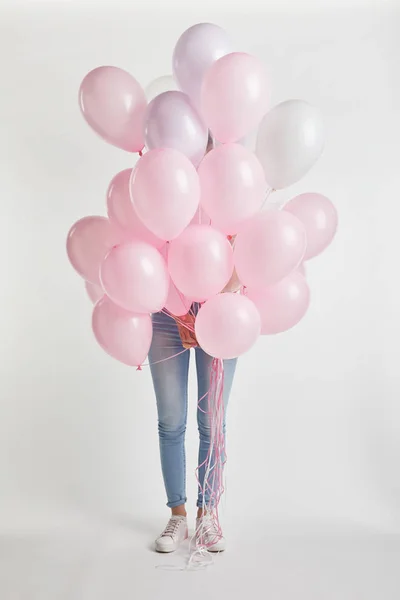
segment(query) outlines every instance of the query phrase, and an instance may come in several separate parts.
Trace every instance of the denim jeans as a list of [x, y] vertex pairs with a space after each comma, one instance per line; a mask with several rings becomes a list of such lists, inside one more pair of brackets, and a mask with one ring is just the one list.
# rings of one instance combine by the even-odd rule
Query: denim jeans
[[[149, 356], [153, 381], [157, 404], [159, 440], [162, 472], [168, 501], [167, 506], [172, 508], [186, 503], [186, 482], [185, 437], [188, 401], [188, 378], [190, 350], [184, 351], [176, 322], [173, 318], [163, 313], [153, 314], [153, 338]], [[198, 463], [200, 466], [206, 459], [210, 443], [210, 434], [209, 415], [202, 411], [207, 411], [207, 394], [209, 386], [212, 358], [199, 348], [195, 348], [198, 389], [198, 399], [204, 398], [200, 403], [201, 410], [197, 409], [197, 418], [200, 441]], [[237, 359], [224, 360], [224, 403], [226, 407], [232, 384]], [[202, 488], [205, 472], [205, 465], [199, 469], [199, 479], [200, 483], [197, 504], [200, 508], [203, 504]], [[167, 358], [179, 353], [183, 352], [173, 358]], [[206, 494], [205, 502], [210, 501]]]

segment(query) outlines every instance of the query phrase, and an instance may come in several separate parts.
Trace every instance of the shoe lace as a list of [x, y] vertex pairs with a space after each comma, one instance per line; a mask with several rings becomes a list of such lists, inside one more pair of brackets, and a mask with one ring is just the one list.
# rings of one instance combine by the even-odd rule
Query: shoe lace
[[169, 522], [162, 535], [162, 537], [166, 536], [170, 536], [173, 537], [176, 532], [176, 531], [180, 524], [180, 521], [175, 519], [171, 519]]

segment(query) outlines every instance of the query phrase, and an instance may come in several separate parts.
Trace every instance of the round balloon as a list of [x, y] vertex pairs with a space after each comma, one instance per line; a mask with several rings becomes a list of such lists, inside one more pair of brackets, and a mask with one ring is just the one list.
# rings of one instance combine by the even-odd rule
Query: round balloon
[[226, 144], [213, 149], [205, 156], [198, 169], [201, 188], [201, 203], [206, 212], [210, 216], [213, 226], [228, 234], [233, 234], [237, 233], [241, 224], [259, 211], [264, 201], [267, 187], [262, 167], [255, 155], [239, 144]]
[[144, 92], [134, 77], [122, 69], [111, 66], [103, 66], [90, 71], [82, 81], [79, 92], [79, 101], [82, 114], [93, 130], [109, 143], [126, 151], [135, 152], [141, 151], [144, 145], [143, 121], [147, 103]]
[[235, 265], [239, 278], [245, 286], [257, 288], [275, 283], [282, 279], [299, 266], [304, 256], [306, 245], [306, 237], [304, 226], [296, 217], [285, 211], [271, 210], [259, 214], [248, 222], [245, 228], [238, 233], [235, 243]]
[[319, 112], [311, 105], [301, 100], [289, 100], [277, 105], [265, 115], [259, 127], [256, 145], [256, 154], [263, 166], [268, 184], [275, 189], [284, 188], [296, 182], [304, 176], [314, 164], [322, 153], [324, 145], [324, 126]]
[[284, 207], [284, 209], [297, 217], [303, 224], [305, 228], [307, 237], [307, 245], [304, 260], [307, 260], [320, 254], [331, 242], [335, 235], [338, 221], [337, 212], [331, 201], [326, 197], [321, 194], [315, 193], [305, 193], [291, 199]]
[[152, 81], [145, 89], [145, 93], [148, 104], [156, 97], [164, 92], [178, 90], [178, 86], [173, 76], [171, 75], [164, 75]]
[[171, 277], [178, 289], [187, 297], [199, 301], [206, 299], [221, 291], [228, 282], [233, 272], [233, 252], [230, 243], [222, 233], [209, 226], [203, 225], [190, 225], [177, 239], [170, 243], [168, 255], [168, 266]]
[[107, 195], [107, 212], [111, 223], [120, 228], [124, 235], [125, 240], [131, 240], [133, 239], [143, 241], [159, 249], [165, 242], [153, 234], [144, 224], [138, 216], [131, 201], [130, 194], [130, 180], [133, 169], [125, 169], [117, 174], [112, 180], [108, 188]]
[[233, 50], [231, 42], [226, 32], [219, 26], [209, 23], [200, 23], [191, 27], [184, 32], [179, 39], [175, 47], [173, 55], [173, 69], [174, 75], [182, 91], [186, 93], [191, 99], [196, 108], [200, 110], [201, 100], [201, 88], [204, 76], [208, 68], [217, 60]]
[[152, 100], [148, 106], [145, 117], [145, 144], [148, 149], [161, 148], [172, 148], [181, 152], [190, 159], [193, 164], [197, 167], [205, 153], [208, 140], [208, 129], [191, 103], [187, 95], [179, 91], [169, 91], [161, 94]]
[[260, 334], [261, 324], [259, 312], [253, 302], [245, 296], [231, 293], [217, 294], [206, 302], [199, 310], [195, 323], [195, 329], [196, 337], [201, 348], [211, 356], [222, 359], [228, 359], [235, 358], [246, 352], [255, 342]]
[[223, 143], [235, 142], [242, 138], [258, 126], [268, 107], [268, 89], [267, 78], [262, 63], [255, 57], [245, 53], [231, 53], [221, 58], [212, 65], [205, 74], [202, 87], [201, 104], [201, 113], [207, 125], [217, 140]]
[[140, 159], [132, 173], [130, 185], [131, 198], [138, 216], [151, 231], [159, 238], [168, 241], [177, 237], [191, 221], [198, 207], [200, 198], [200, 185], [197, 171], [189, 159], [182, 153], [173, 149], [164, 148], [151, 150]]
[[305, 278], [300, 272], [295, 271], [277, 283], [273, 285], [256, 289], [248, 288], [246, 291], [246, 296], [253, 301], [259, 312], [261, 317], [261, 334], [276, 334], [288, 330], [297, 324], [304, 316], [309, 306], [310, 294], [309, 288]]
[[169, 278], [165, 262], [160, 253], [153, 247], [143, 242], [131, 242], [119, 246], [111, 250], [102, 263], [100, 273], [102, 286], [106, 293], [116, 304], [129, 311], [141, 313], [151, 313], [160, 311], [164, 307], [168, 292]]
[[92, 320], [92, 328], [97, 341], [104, 350], [110, 355], [119, 361], [127, 365], [139, 367], [145, 359], [149, 351], [152, 338], [152, 322], [149, 314], [137, 314], [129, 312], [116, 305], [105, 295], [103, 298], [98, 301], [94, 308]]
[[108, 219], [100, 216], [90, 216], [82, 219], [75, 223], [71, 228], [67, 237], [67, 253], [70, 261], [75, 270], [85, 279], [94, 284], [100, 284], [100, 280], [99, 275], [101, 262], [112, 247], [121, 242], [121, 234], [112, 225]]

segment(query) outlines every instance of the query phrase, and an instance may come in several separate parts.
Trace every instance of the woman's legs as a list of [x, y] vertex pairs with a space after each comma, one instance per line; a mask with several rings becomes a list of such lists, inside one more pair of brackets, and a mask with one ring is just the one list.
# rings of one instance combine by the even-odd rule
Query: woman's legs
[[[207, 411], [207, 397], [206, 395], [209, 390], [211, 367], [213, 359], [200, 348], [196, 348], [196, 361], [198, 388], [199, 407], [197, 412], [197, 416], [200, 440], [198, 464], [199, 464], [199, 480], [200, 484], [198, 494], [197, 506], [198, 508], [198, 517], [202, 515], [203, 497], [202, 490], [204, 482], [205, 472], [206, 466], [203, 464], [206, 460], [210, 444], [210, 428], [209, 415], [203, 411]], [[224, 388], [223, 395], [225, 412], [231, 389], [237, 361], [237, 359], [224, 360]], [[209, 494], [205, 493], [205, 503], [209, 501]], [[225, 413], [223, 426], [225, 435]]]
[[[185, 515], [186, 490], [185, 437], [187, 414], [187, 390], [188, 384], [189, 352], [183, 348], [176, 323], [171, 317], [162, 313], [153, 315], [153, 338], [149, 358], [157, 404], [160, 453], [162, 470], [168, 503], [173, 515]], [[175, 358], [168, 358], [179, 353]]]

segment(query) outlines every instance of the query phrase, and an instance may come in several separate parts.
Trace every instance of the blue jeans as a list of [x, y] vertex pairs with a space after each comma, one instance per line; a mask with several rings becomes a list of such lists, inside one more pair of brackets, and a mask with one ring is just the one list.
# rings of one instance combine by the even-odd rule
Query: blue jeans
[[[168, 503], [168, 507], [172, 508], [186, 503], [186, 482], [185, 437], [188, 401], [188, 378], [190, 350], [184, 351], [176, 322], [173, 318], [163, 313], [153, 314], [153, 338], [149, 356], [158, 412], [158, 424], [161, 464]], [[210, 443], [210, 432], [209, 415], [202, 411], [207, 411], [207, 394], [209, 386], [212, 358], [199, 348], [195, 348], [198, 389], [198, 399], [204, 398], [200, 404], [201, 410], [197, 409], [197, 419], [200, 439], [198, 464], [202, 465], [206, 459]], [[224, 404], [226, 408], [235, 370], [237, 359], [224, 360]], [[205, 474], [205, 465], [199, 469], [199, 481], [202, 488]], [[197, 506], [201, 507], [204, 503], [200, 486], [199, 489]], [[183, 352], [176, 357], [163, 360], [180, 352]], [[210, 501], [206, 494], [205, 502]]]

